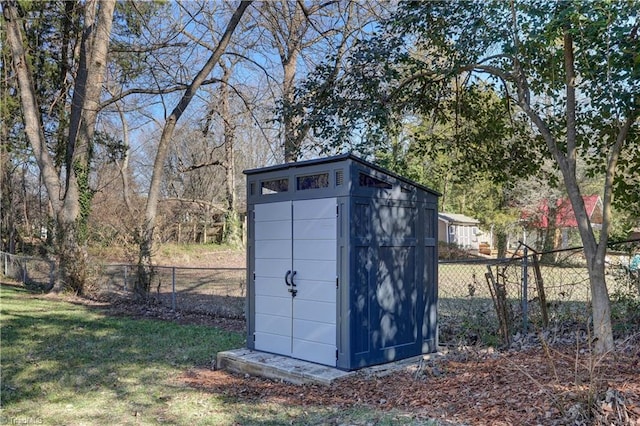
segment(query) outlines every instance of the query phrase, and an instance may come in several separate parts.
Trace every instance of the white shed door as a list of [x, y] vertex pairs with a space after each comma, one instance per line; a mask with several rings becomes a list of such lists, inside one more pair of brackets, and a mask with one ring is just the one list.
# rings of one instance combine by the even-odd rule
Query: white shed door
[[276, 353], [323, 364], [336, 366], [336, 311], [337, 231], [336, 198], [260, 204], [255, 206], [255, 349]]

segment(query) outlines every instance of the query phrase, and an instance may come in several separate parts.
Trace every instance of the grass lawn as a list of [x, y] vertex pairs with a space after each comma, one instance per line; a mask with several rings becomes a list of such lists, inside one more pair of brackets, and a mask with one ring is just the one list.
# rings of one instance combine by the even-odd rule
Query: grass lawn
[[322, 424], [330, 423], [365, 424], [398, 424], [395, 414], [355, 408], [341, 411], [334, 407], [284, 406], [270, 402], [244, 401], [185, 385], [181, 379], [192, 367], [210, 367], [218, 351], [244, 346], [244, 335], [204, 326], [190, 326], [155, 320], [142, 320], [108, 316], [98, 310], [51, 298], [33, 295], [20, 288], [0, 286], [1, 362], [1, 395], [0, 424], [89, 425], [169, 424], [173, 425]]
[[[176, 378], [191, 366], [211, 365], [217, 351], [243, 346], [243, 336], [203, 326], [183, 326], [167, 322], [109, 317], [85, 307], [31, 295], [24, 290], [4, 286], [0, 288], [1, 355], [2, 375], [1, 396], [3, 424], [22, 420], [47, 424], [151, 424], [158, 423], [181, 424], [193, 423], [198, 416], [210, 409], [215, 413], [218, 400], [200, 401], [193, 390], [176, 386]], [[211, 424], [228, 421], [223, 412], [211, 417]], [[200, 410], [195, 409], [200, 402]]]

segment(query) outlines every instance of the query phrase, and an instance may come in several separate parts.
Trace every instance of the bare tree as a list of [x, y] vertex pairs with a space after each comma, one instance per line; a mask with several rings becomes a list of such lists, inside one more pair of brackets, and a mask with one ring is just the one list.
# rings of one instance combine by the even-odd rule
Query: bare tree
[[262, 4], [261, 11], [264, 25], [271, 35], [273, 45], [277, 50], [282, 68], [282, 79], [281, 83], [282, 99], [282, 125], [284, 152], [284, 158], [286, 162], [295, 161], [299, 157], [302, 142], [306, 135], [306, 130], [301, 125], [301, 116], [293, 112], [292, 106], [294, 102], [296, 78], [302, 51], [328, 35], [322, 30], [316, 31], [312, 20], [314, 15], [324, 11], [336, 2], [332, 1], [317, 4], [307, 7], [302, 1], [288, 1], [265, 2]]
[[275, 49], [280, 60], [281, 73], [278, 77], [280, 97], [278, 109], [283, 153], [285, 162], [295, 161], [303, 155], [305, 146], [310, 137], [311, 123], [306, 119], [304, 110], [297, 98], [297, 87], [302, 77], [314, 69], [317, 64], [328, 60], [333, 62], [332, 76], [327, 80], [336, 79], [339, 75], [340, 63], [348, 50], [356, 40], [358, 34], [369, 30], [368, 25], [376, 21], [387, 12], [388, 3], [345, 0], [331, 0], [324, 2], [309, 3], [299, 0], [263, 2], [258, 20], [260, 24], [269, 34], [269, 47]]
[[223, 125], [224, 159], [222, 163], [225, 173], [225, 215], [223, 233], [222, 237], [223, 241], [232, 245], [238, 245], [242, 243], [241, 234], [241, 228], [237, 207], [235, 168], [235, 145], [236, 123], [231, 111], [231, 100], [230, 79], [232, 72], [232, 68], [221, 61], [220, 65], [223, 70], [223, 74], [219, 91], [220, 97], [220, 115]]
[[193, 80], [174, 109], [166, 119], [157, 149], [145, 211], [145, 220], [142, 234], [140, 240], [139, 270], [136, 291], [139, 296], [146, 297], [149, 288], [152, 271], [152, 253], [153, 239], [159, 198], [165, 161], [167, 157], [170, 142], [178, 121], [207, 77], [211, 72], [229, 44], [233, 33], [242, 16], [249, 5], [251, 1], [242, 1], [230, 19], [226, 29], [217, 46], [205, 64]]

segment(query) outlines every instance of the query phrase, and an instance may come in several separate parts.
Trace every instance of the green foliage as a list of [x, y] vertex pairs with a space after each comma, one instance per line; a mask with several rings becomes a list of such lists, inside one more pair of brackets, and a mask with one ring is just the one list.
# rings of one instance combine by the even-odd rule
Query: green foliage
[[93, 144], [102, 147], [106, 153], [107, 158], [111, 161], [121, 160], [126, 156], [127, 148], [123, 141], [105, 132], [100, 131], [96, 131], [94, 137]]
[[540, 152], [530, 149], [531, 138], [521, 119], [511, 118], [505, 113], [507, 106], [493, 89], [485, 85], [474, 85], [447, 101], [443, 100], [439, 118], [423, 115], [415, 117], [416, 124], [406, 125], [403, 142], [394, 142], [390, 150], [376, 151], [376, 159], [380, 164], [434, 189], [442, 193], [439, 206], [442, 211], [459, 212], [479, 219], [486, 228], [493, 226], [499, 231], [506, 232], [518, 220], [519, 212], [510, 208], [509, 189], [523, 178], [537, 172], [544, 158]]
[[409, 105], [427, 107], [437, 104], [440, 87], [447, 82], [438, 81], [422, 86], [423, 90], [411, 93], [398, 83], [404, 76], [396, 66], [405, 54], [400, 48], [403, 41], [383, 36], [378, 38], [361, 41], [349, 59], [347, 66], [340, 68], [335, 57], [329, 57], [325, 63], [318, 66], [296, 90], [297, 104], [290, 106], [296, 112], [305, 112], [306, 116], [304, 122], [309, 124], [313, 132], [325, 141], [320, 150], [333, 151], [346, 149], [368, 154], [380, 149], [387, 149], [391, 139], [400, 135], [405, 111], [409, 109]]
[[170, 6], [169, 2], [162, 0], [140, 2], [118, 2], [115, 9], [112, 36], [112, 52], [110, 56], [111, 61], [115, 65], [112, 69], [116, 82], [125, 87], [133, 82], [148, 78], [149, 60], [153, 60], [151, 56], [151, 51], [159, 47], [150, 48], [144, 45], [149, 32], [154, 30], [149, 25], [153, 17], [167, 10]]
[[25, 32], [27, 52], [34, 78], [35, 89], [45, 133], [52, 151], [56, 153], [56, 164], [60, 165], [64, 160], [67, 140], [65, 136], [68, 130], [69, 114], [68, 104], [71, 98], [71, 86], [68, 81], [69, 75], [75, 71], [77, 60], [74, 50], [81, 37], [82, 6], [75, 2], [44, 1], [44, 2], [22, 2], [25, 19]]
[[573, 54], [577, 78], [574, 82], [578, 98], [576, 114], [576, 143], [592, 176], [604, 174], [609, 151], [615, 142], [622, 122], [630, 118], [637, 117], [628, 135], [618, 165], [618, 172], [615, 182], [615, 196], [619, 207], [635, 208], [638, 204], [637, 186], [640, 161], [638, 146], [638, 115], [640, 107], [640, 71], [637, 5], [634, 1], [601, 2], [596, 5], [589, 1], [551, 2], [534, 0], [511, 3], [494, 1], [488, 2], [404, 2], [391, 22], [391, 26], [400, 36], [416, 42], [412, 48], [420, 51], [440, 53], [441, 57], [437, 67], [429, 68], [438, 73], [472, 73], [480, 78], [488, 75], [500, 82], [506, 95], [522, 105], [527, 104], [544, 122], [561, 153], [567, 154], [567, 110], [565, 55], [565, 34], [572, 37]]
[[242, 222], [239, 215], [236, 211], [229, 211], [225, 214], [224, 221], [224, 226], [222, 238], [222, 243], [234, 248], [240, 247], [242, 244]]
[[119, 35], [132, 38], [142, 36], [149, 17], [168, 7], [169, 3], [165, 0], [154, 0], [135, 4], [128, 2], [122, 2], [117, 4], [114, 14], [114, 28]]
[[[630, 117], [637, 117], [640, 109], [640, 46], [636, 3], [632, 1], [610, 2], [553, 2], [532, 0], [512, 3], [499, 1], [449, 1], [403, 2], [389, 20], [383, 22], [377, 35], [361, 42], [344, 69], [336, 69], [331, 59], [317, 69], [299, 89], [298, 97], [315, 132], [327, 141], [329, 149], [396, 154], [396, 140], [410, 140], [404, 148], [406, 172], [437, 189], [456, 180], [469, 182], [481, 177], [510, 185], [518, 178], [541, 173], [544, 179], [553, 177], [542, 169], [544, 158], [550, 158], [549, 143], [530, 121], [531, 115], [518, 108], [526, 104], [542, 121], [542, 126], [549, 131], [561, 155], [567, 155], [567, 106], [564, 34], [572, 35], [576, 71], [577, 109], [576, 143], [590, 176], [603, 176], [609, 150], [615, 142], [622, 122]], [[640, 130], [637, 118], [629, 132], [619, 159], [615, 181], [615, 203], [618, 208], [637, 211], [640, 204]], [[345, 74], [336, 84], [330, 84], [335, 71]]]

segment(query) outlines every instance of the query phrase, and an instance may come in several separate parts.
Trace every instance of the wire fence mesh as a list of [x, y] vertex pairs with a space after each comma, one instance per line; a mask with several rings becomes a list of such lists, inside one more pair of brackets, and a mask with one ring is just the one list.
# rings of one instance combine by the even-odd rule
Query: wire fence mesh
[[[440, 344], [463, 345], [478, 343], [508, 345], [514, 335], [525, 334], [533, 331], [548, 330], [560, 334], [569, 331], [587, 333], [591, 314], [591, 295], [589, 275], [582, 247], [578, 248], [533, 254], [525, 248], [514, 257], [503, 259], [440, 261], [439, 266], [438, 300], [439, 340]], [[612, 303], [612, 317], [615, 332], [621, 335], [640, 324], [640, 266], [633, 261], [640, 262], [638, 240], [613, 247], [606, 256], [605, 279]]]
[[[246, 268], [206, 268], [163, 266], [154, 266], [149, 294], [149, 298], [156, 303], [180, 312], [206, 314], [234, 318], [240, 318], [244, 316], [244, 311], [246, 291]], [[93, 292], [100, 296], [132, 298], [136, 279], [137, 266], [129, 264], [112, 264], [101, 266], [97, 272]]]
[[52, 289], [55, 281], [55, 262], [46, 259], [35, 257], [24, 256], [0, 252], [0, 256], [2, 260], [2, 269], [4, 277], [6, 277], [20, 283], [30, 290], [34, 291], [43, 292], [48, 291]]
[[[512, 258], [440, 261], [438, 275], [438, 315], [440, 344], [453, 345], [471, 345], [475, 344], [508, 345], [513, 336], [543, 329], [560, 333], [568, 330], [585, 332], [591, 314], [589, 277], [582, 248], [545, 253], [531, 253], [522, 247]], [[185, 313], [195, 313], [234, 318], [245, 318], [246, 268], [192, 268], [172, 266], [155, 266], [148, 300], [166, 308]], [[635, 241], [612, 247], [606, 258], [606, 283], [611, 296], [614, 331], [623, 334], [640, 323], [640, 241]], [[46, 291], [52, 288], [55, 275], [55, 263], [48, 260], [2, 253], [3, 274], [33, 290]], [[133, 299], [137, 267], [130, 264], [94, 265], [93, 279], [87, 290], [98, 297]]]

